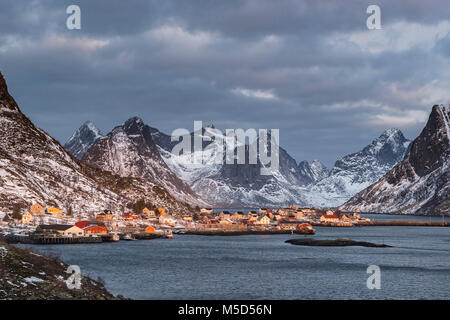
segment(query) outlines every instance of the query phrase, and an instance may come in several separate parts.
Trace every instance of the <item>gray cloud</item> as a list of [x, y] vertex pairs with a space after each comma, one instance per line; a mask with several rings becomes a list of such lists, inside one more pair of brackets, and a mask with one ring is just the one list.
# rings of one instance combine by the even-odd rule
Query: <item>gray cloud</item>
[[[132, 116], [139, 115], [150, 125], [168, 133], [179, 127], [192, 128], [194, 119], [213, 123], [219, 128], [280, 128], [281, 145], [298, 160], [319, 158], [329, 166], [340, 156], [358, 150], [389, 127], [400, 127], [410, 139], [418, 134], [433, 103], [449, 103], [449, 54], [450, 8], [445, 1], [418, 1], [378, 1], [382, 11], [383, 30], [368, 31], [365, 26], [367, 1], [338, 2], [320, 1], [268, 1], [263, 0], [219, 1], [17, 1], [4, 0], [0, 6], [0, 70], [4, 73], [13, 94], [24, 112], [41, 127], [63, 143], [84, 120], [91, 120], [105, 132]], [[65, 8], [74, 2], [82, 8], [82, 31], [68, 31], [65, 26]]]

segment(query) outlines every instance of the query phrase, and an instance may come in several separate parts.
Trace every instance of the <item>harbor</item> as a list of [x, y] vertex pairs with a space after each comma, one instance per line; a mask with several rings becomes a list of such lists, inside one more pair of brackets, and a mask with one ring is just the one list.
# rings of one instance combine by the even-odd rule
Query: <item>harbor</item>
[[81, 244], [160, 239], [170, 239], [181, 234], [191, 235], [214, 236], [263, 235], [280, 235], [285, 234], [312, 235], [316, 234], [318, 228], [328, 227], [337, 228], [382, 227], [386, 226], [399, 227], [448, 227], [449, 223], [445, 221], [445, 217], [425, 218], [415, 217], [389, 216], [379, 220], [380, 215], [366, 215], [354, 212], [343, 212], [339, 210], [306, 208], [294, 206], [282, 208], [263, 208], [246, 210], [242, 209], [233, 210], [227, 209], [198, 208], [190, 214], [173, 212], [168, 212], [163, 208], [143, 208], [136, 212], [114, 213], [108, 209], [76, 218], [73, 213], [67, 214], [64, 210], [54, 207], [46, 207], [35, 202], [31, 207], [24, 209], [19, 218], [0, 222], [0, 236], [5, 242], [12, 243], [35, 244]]
[[[157, 239], [150, 241], [141, 241], [62, 246], [58, 245], [34, 245], [33, 249], [49, 255], [59, 255], [66, 263], [79, 265], [84, 274], [104, 278], [108, 291], [135, 299], [226, 299], [232, 297], [239, 299], [441, 299], [446, 297], [449, 270], [448, 229], [431, 227], [401, 227], [385, 226], [373, 227], [366, 226], [354, 228], [343, 228], [317, 227], [315, 236], [283, 234], [249, 234], [207, 237], [200, 235], [174, 234], [173, 240]], [[393, 246], [389, 248], [377, 248], [357, 246], [297, 246], [284, 242], [290, 239], [309, 239], [313, 237], [318, 240], [349, 239]], [[383, 290], [367, 290], [365, 284], [368, 276], [366, 270], [369, 264], [379, 265], [383, 273]]]

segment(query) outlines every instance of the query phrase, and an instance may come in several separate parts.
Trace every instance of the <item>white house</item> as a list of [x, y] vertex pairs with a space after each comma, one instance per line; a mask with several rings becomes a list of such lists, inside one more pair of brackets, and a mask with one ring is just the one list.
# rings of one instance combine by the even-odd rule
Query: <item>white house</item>
[[161, 215], [159, 218], [159, 222], [160, 224], [173, 226], [175, 223], [175, 219], [170, 215]]

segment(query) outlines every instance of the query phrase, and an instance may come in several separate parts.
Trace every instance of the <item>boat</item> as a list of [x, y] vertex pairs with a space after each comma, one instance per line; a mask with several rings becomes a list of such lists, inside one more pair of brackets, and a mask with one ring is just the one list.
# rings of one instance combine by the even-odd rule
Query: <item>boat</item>
[[173, 239], [173, 236], [172, 231], [168, 231], [165, 236], [167, 239]]
[[315, 231], [309, 223], [303, 223], [297, 227], [297, 233], [304, 234], [315, 234]]
[[135, 241], [138, 239], [134, 238], [134, 236], [130, 234], [126, 234], [125, 236], [124, 234], [123, 240], [128, 241]]

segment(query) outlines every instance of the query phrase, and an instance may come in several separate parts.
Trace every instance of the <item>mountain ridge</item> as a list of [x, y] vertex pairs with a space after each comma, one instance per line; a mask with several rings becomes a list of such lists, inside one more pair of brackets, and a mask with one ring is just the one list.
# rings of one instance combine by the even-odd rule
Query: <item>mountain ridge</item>
[[353, 197], [340, 207], [344, 210], [356, 210], [368, 212], [415, 214], [435, 215], [440, 214], [450, 215], [450, 107], [441, 105], [434, 105], [424, 128], [420, 134], [412, 143], [409, 151], [401, 162], [389, 171], [379, 180]]
[[168, 211], [188, 211], [189, 207], [185, 204], [177, 201], [170, 196], [165, 189], [157, 185], [134, 178], [123, 178], [105, 171], [94, 168], [77, 159], [66, 151], [59, 142], [33, 124], [30, 119], [23, 114], [14, 99], [9, 93], [4, 77], [0, 72], [0, 133], [3, 137], [0, 141], [0, 210], [4, 213], [9, 212], [14, 206], [18, 205], [25, 208], [36, 202], [46, 205], [60, 207], [67, 210], [70, 206], [76, 215], [85, 215], [107, 209], [120, 212], [136, 201], [143, 199], [148, 202], [166, 207]]
[[208, 206], [209, 204], [205, 202], [196, 195], [187, 184], [178, 178], [170, 169], [163, 160], [156, 145], [153, 140], [150, 127], [144, 123], [142, 119], [138, 117], [132, 117], [124, 122], [122, 125], [117, 126], [106, 135], [96, 140], [94, 144], [84, 153], [82, 160], [96, 167], [107, 170], [124, 177], [137, 177], [161, 185], [173, 196], [177, 199], [195, 206], [198, 205]]

